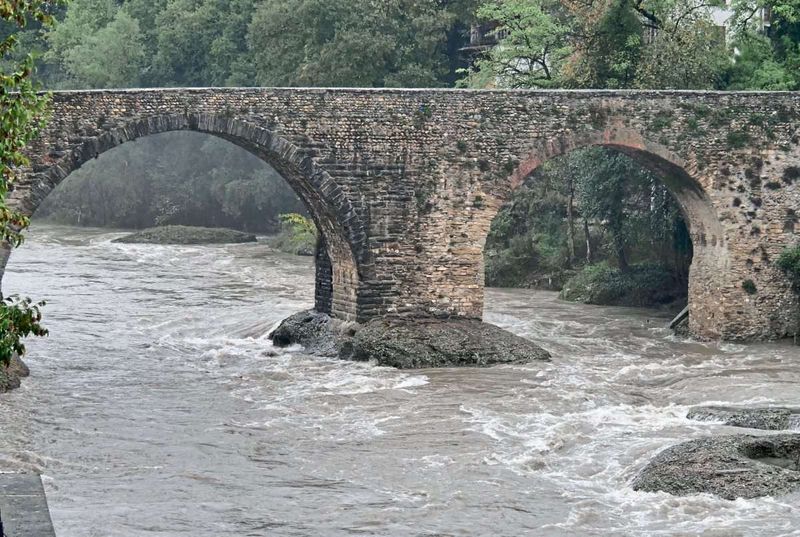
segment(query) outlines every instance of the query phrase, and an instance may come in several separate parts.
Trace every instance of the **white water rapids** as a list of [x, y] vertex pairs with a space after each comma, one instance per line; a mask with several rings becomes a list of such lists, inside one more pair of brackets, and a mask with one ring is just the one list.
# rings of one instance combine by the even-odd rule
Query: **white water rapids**
[[582, 536], [637, 535], [772, 536], [800, 535], [800, 496], [728, 501], [705, 495], [682, 497], [632, 491], [630, 481], [654, 454], [674, 443], [712, 433], [754, 432], [685, 419], [688, 408], [698, 404], [776, 404], [800, 406], [800, 348], [785, 344], [742, 345], [694, 343], [674, 338], [664, 327], [668, 319], [652, 311], [567, 304], [551, 293], [522, 290], [488, 290], [486, 319], [541, 344], [553, 354], [553, 363], [498, 368], [404, 371], [305, 356], [301, 349], [275, 350], [265, 336], [277, 321], [312, 304], [313, 268], [311, 259], [278, 254], [262, 244], [193, 247], [113, 244], [107, 231], [36, 225], [24, 247], [12, 254], [3, 291], [49, 300], [45, 312], [50, 337], [29, 341], [30, 376], [20, 390], [0, 396], [0, 471], [42, 472], [58, 537], [378, 536]]

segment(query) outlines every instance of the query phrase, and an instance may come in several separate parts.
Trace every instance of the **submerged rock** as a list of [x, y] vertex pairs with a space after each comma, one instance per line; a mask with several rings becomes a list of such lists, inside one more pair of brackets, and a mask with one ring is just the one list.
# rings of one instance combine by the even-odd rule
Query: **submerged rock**
[[515, 364], [550, 359], [549, 353], [532, 342], [493, 325], [475, 320], [389, 317], [375, 319], [363, 325], [342, 322], [316, 311], [306, 311], [294, 315], [283, 321], [269, 336], [276, 346], [301, 345], [311, 354], [360, 361], [374, 360], [379, 365], [403, 368], [451, 367], [464, 366], [487, 366], [499, 364]]
[[714, 494], [726, 499], [747, 498], [782, 495], [800, 490], [800, 434], [785, 434], [765, 437], [741, 435], [701, 438], [673, 446], [658, 454], [639, 474], [633, 482], [633, 489], [650, 492], [661, 491], [676, 495], [707, 493]]
[[757, 407], [747, 408], [725, 407], [698, 407], [691, 409], [686, 418], [702, 421], [719, 421], [730, 426], [768, 430], [785, 430], [794, 428], [800, 425], [800, 408], [776, 407]]
[[30, 375], [30, 370], [26, 365], [16, 354], [11, 360], [7, 366], [0, 365], [0, 393], [6, 392], [19, 387], [21, 383], [21, 379]]
[[171, 225], [146, 229], [117, 239], [112, 242], [123, 243], [166, 244], [214, 244], [255, 242], [257, 240], [255, 235], [225, 228], [207, 228], [203, 227]]

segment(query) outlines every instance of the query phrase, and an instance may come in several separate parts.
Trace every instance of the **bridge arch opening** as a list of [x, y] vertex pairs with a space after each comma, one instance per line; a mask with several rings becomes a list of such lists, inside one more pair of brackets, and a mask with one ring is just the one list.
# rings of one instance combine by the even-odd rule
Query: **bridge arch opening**
[[[32, 216], [51, 192], [76, 170], [126, 142], [177, 132], [201, 133], [233, 144], [252, 154], [280, 176], [296, 195], [316, 226], [318, 237], [314, 255], [316, 268], [315, 308], [338, 318], [354, 321], [356, 314], [356, 299], [359, 280], [357, 257], [351, 239], [359, 234], [355, 212], [335, 182], [317, 166], [300, 141], [292, 140], [244, 121], [228, 117], [204, 114], [158, 116], [139, 119], [84, 139], [78, 146], [71, 149], [32, 147], [40, 154], [46, 152], [49, 165], [24, 171], [32, 176], [32, 180], [25, 181], [26, 186], [11, 193], [8, 203], [26, 215]], [[0, 279], [11, 252], [5, 247], [0, 258]]]
[[494, 199], [492, 218], [484, 245], [483, 276], [486, 285], [502, 287], [527, 286], [561, 290], [564, 297], [576, 301], [622, 305], [672, 305], [678, 312], [686, 302], [694, 332], [693, 320], [705, 314], [700, 306], [712, 287], [713, 274], [725, 265], [724, 233], [716, 211], [696, 176], [697, 170], [661, 146], [647, 142], [634, 134], [603, 132], [577, 139], [569, 138], [555, 139], [533, 148], [518, 161], [511, 177]]

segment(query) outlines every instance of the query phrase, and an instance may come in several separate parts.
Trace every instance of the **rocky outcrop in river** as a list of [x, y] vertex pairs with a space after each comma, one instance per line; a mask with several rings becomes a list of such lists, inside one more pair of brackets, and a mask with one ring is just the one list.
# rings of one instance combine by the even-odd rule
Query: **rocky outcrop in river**
[[215, 244], [234, 243], [255, 242], [257, 239], [255, 235], [225, 228], [212, 228], [172, 225], [146, 229], [117, 239], [112, 242], [123, 243], [166, 244], [180, 244], [184, 245], [203, 244]]
[[687, 415], [688, 419], [703, 421], [718, 421], [730, 426], [768, 430], [785, 430], [800, 427], [800, 408], [776, 407], [759, 407], [745, 408], [710, 406], [708, 407], [698, 407], [691, 409]]
[[308, 310], [293, 315], [284, 320], [269, 336], [275, 346], [286, 347], [295, 344], [301, 345], [309, 354], [326, 357], [335, 357], [339, 355], [340, 349], [344, 342], [352, 337], [352, 333], [347, 333], [347, 325], [353, 323], [345, 323], [332, 319], [329, 315], [312, 310]]
[[7, 366], [0, 365], [0, 393], [3, 393], [19, 387], [21, 382], [21, 378], [29, 376], [30, 372], [25, 363], [19, 358], [19, 357], [14, 356]]
[[710, 493], [729, 499], [782, 495], [800, 490], [800, 433], [760, 437], [747, 435], [736, 435], [696, 439], [669, 448], [657, 455], [639, 474], [633, 482], [633, 489], [650, 492], [661, 491], [676, 495]]
[[389, 317], [374, 319], [365, 324], [344, 323], [314, 311], [306, 311], [292, 316], [282, 322], [270, 336], [276, 346], [301, 345], [311, 354], [360, 361], [374, 361], [379, 365], [395, 367], [403, 369], [412, 368], [475, 366], [524, 363], [550, 360], [549, 353], [534, 343], [493, 325], [476, 320], [456, 319]]

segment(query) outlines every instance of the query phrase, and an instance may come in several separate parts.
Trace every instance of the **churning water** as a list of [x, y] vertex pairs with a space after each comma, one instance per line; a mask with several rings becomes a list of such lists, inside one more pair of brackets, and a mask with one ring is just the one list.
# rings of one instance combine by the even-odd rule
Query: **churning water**
[[0, 471], [41, 471], [59, 537], [177, 536], [522, 536], [660, 535], [759, 536], [800, 535], [800, 497], [728, 501], [705, 495], [686, 497], [634, 492], [629, 485], [638, 470], [657, 452], [674, 443], [706, 434], [741, 432], [724, 426], [685, 420], [686, 409], [695, 404], [800, 404], [800, 349], [787, 345], [702, 344], [677, 340], [662, 327], [668, 319], [651, 311], [566, 304], [548, 292], [489, 290], [486, 319], [538, 342], [553, 353], [553, 363], [483, 369], [403, 371], [305, 356], [301, 349], [273, 349], [265, 334], [281, 319], [312, 304], [313, 276], [312, 260], [275, 253], [262, 244], [193, 247], [113, 244], [116, 233], [40, 225], [31, 232], [28, 243], [13, 254], [3, 289], [49, 300], [45, 316], [52, 335], [29, 343], [31, 376], [18, 391], [0, 397]]

